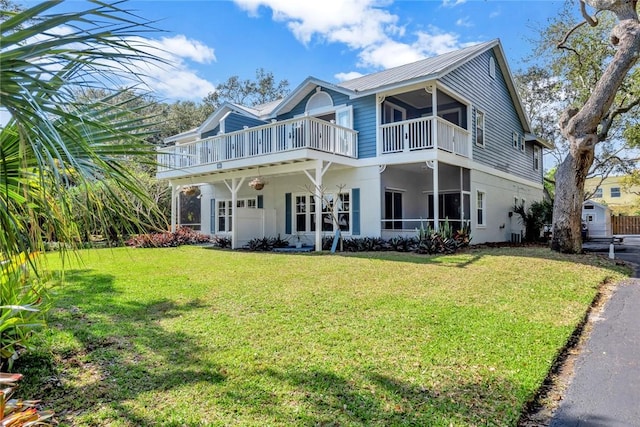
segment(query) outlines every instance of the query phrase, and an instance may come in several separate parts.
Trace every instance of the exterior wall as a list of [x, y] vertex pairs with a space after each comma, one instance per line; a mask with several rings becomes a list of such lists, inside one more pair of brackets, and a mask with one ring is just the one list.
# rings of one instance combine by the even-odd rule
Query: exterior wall
[[266, 124], [266, 122], [239, 114], [231, 112], [224, 120], [225, 126], [225, 133], [229, 133], [241, 130], [246, 126], [250, 127], [254, 127]]
[[[533, 147], [531, 143], [526, 144], [525, 152], [512, 146], [512, 134], [515, 130], [519, 135], [523, 135], [523, 128], [505, 81], [505, 77], [492, 50], [490, 50], [468, 62], [444, 77], [441, 81], [452, 89], [463, 95], [473, 103], [472, 117], [472, 127], [473, 141], [475, 141], [475, 112], [477, 108], [485, 113], [485, 148], [473, 145], [473, 159], [497, 170], [509, 173], [536, 182], [542, 182], [543, 166], [536, 172], [533, 167]], [[494, 79], [489, 74], [489, 57], [493, 57], [496, 64]]]
[[[323, 185], [327, 193], [337, 192], [339, 185], [345, 185], [344, 191], [359, 187], [360, 195], [359, 215], [360, 219], [360, 236], [366, 236], [371, 237], [380, 235], [380, 176], [377, 166], [371, 167], [336, 169], [329, 169], [323, 178]], [[268, 220], [264, 232], [267, 237], [274, 237], [279, 235], [283, 238], [289, 237], [286, 232], [286, 217], [285, 194], [309, 194], [313, 189], [312, 182], [301, 172], [296, 174], [274, 177], [265, 175], [266, 184], [263, 190], [259, 191], [254, 190], [247, 185], [249, 180], [245, 180], [237, 195], [239, 199], [262, 196], [263, 210], [275, 212], [275, 221]], [[231, 200], [231, 193], [224, 183], [202, 185], [202, 232], [206, 234], [221, 234], [217, 232], [211, 233], [211, 200]], [[302, 238], [303, 244], [313, 244], [315, 237], [314, 233], [306, 233]], [[273, 228], [268, 226], [273, 223]]]
[[610, 210], [605, 206], [587, 201], [583, 203], [582, 220], [586, 223], [589, 237], [612, 237], [612, 230]]
[[[509, 215], [514, 205], [515, 197], [520, 201], [525, 200], [525, 206], [529, 206], [533, 201], [539, 201], [543, 199], [543, 190], [534, 185], [528, 186], [518, 182], [512, 181], [505, 177], [493, 175], [475, 170], [471, 170], [471, 226], [472, 243], [512, 241], [512, 234], [524, 236], [524, 228], [521, 223], [520, 217], [516, 214]], [[478, 191], [485, 192], [485, 210], [486, 226], [479, 226], [477, 219], [477, 209]]]
[[[622, 214], [633, 215], [640, 207], [640, 186], [635, 186], [625, 190], [623, 187], [623, 182], [624, 176], [610, 176], [600, 183], [600, 178], [591, 178], [586, 180], [585, 185], [585, 193], [593, 193], [598, 185], [602, 190], [602, 197], [591, 197], [592, 200], [598, 203], [607, 205], [614, 214]], [[611, 189], [616, 187], [620, 189], [620, 197], [611, 197]]]
[[[333, 106], [345, 105], [349, 105], [353, 106], [353, 122], [354, 128], [358, 133], [358, 158], [376, 157], [376, 125], [375, 96], [373, 95], [352, 100], [347, 96], [341, 93], [325, 88], [321, 89], [330, 95], [333, 101]], [[309, 99], [315, 92], [312, 91], [288, 113], [277, 116], [277, 120], [286, 120], [305, 113], [305, 108]]]

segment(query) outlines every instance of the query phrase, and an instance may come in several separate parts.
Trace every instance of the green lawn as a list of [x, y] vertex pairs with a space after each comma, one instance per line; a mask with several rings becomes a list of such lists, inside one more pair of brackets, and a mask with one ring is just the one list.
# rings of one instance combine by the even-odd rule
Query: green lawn
[[[234, 252], [191, 247], [163, 249], [107, 249], [82, 252], [82, 264], [66, 265], [65, 284], [56, 287], [49, 329], [37, 352], [20, 360], [15, 369], [28, 375], [22, 393], [40, 399], [57, 412], [63, 425], [168, 426], [235, 425], [250, 426], [287, 425], [415, 425], [424, 426], [515, 425], [524, 403], [536, 393], [554, 358], [581, 319], [603, 281], [623, 277], [605, 259], [557, 255], [541, 248], [471, 250], [461, 255], [431, 257], [395, 253], [356, 255], [304, 255]], [[57, 256], [49, 256], [52, 271], [61, 268]]]

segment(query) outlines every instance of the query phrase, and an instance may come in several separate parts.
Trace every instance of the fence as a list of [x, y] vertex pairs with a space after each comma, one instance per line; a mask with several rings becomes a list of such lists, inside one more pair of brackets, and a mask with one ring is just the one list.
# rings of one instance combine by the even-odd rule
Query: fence
[[611, 216], [612, 231], [614, 235], [623, 234], [640, 234], [640, 216]]

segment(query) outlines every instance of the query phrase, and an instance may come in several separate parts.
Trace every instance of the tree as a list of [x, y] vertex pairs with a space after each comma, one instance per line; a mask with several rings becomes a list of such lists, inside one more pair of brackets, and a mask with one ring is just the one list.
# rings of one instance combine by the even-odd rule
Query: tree
[[[567, 28], [568, 21], [564, 17], [551, 26], [547, 34], [549, 39], [561, 40], [559, 53], [555, 54], [553, 65], [554, 72], [572, 84], [566, 87], [569, 91], [571, 103], [563, 112], [559, 120], [560, 135], [568, 142], [565, 157], [558, 165], [555, 177], [555, 195], [553, 217], [553, 236], [551, 246], [553, 250], [573, 253], [581, 251], [581, 213], [584, 196], [584, 182], [594, 162], [596, 147], [606, 141], [614, 130], [619, 130], [623, 119], [631, 114], [637, 114], [637, 107], [640, 102], [638, 71], [635, 67], [640, 46], [640, 26], [636, 9], [637, 1], [617, 0], [580, 0], [581, 12], [585, 21]], [[610, 43], [603, 43], [605, 32], [611, 34]], [[589, 15], [586, 4], [596, 10], [594, 16]]]
[[280, 80], [277, 84], [272, 72], [267, 72], [262, 68], [256, 69], [256, 76], [255, 80], [246, 79], [242, 81], [238, 75], [230, 76], [227, 80], [216, 87], [216, 91], [209, 94], [203, 99], [203, 103], [209, 106], [213, 111], [225, 102], [231, 102], [243, 105], [252, 106], [258, 105], [273, 101], [282, 98], [288, 94], [289, 90], [289, 84], [287, 80]]
[[[53, 239], [63, 243], [63, 248], [73, 247], [83, 239], [83, 231], [75, 217], [92, 217], [102, 233], [116, 222], [137, 228], [149, 222], [149, 216], [132, 215], [136, 203], [155, 211], [154, 205], [129, 167], [132, 161], [149, 160], [154, 153], [153, 146], [144, 143], [149, 135], [148, 122], [135, 115], [145, 109], [145, 101], [138, 96], [123, 96], [123, 90], [110, 87], [116, 81], [127, 83], [133, 87], [142, 82], [137, 71], [141, 63], [151, 64], [159, 61], [140, 37], [141, 33], [152, 30], [146, 22], [118, 6], [121, 2], [92, 4], [79, 12], [55, 13], [56, 1], [45, 2], [24, 10], [8, 7], [12, 3], [4, 1], [0, 21], [0, 108], [8, 112], [10, 119], [0, 131], [0, 250], [2, 295], [0, 306], [2, 352], [0, 356], [0, 367], [5, 359], [11, 361], [16, 350], [21, 348], [35, 326], [41, 324], [42, 318], [36, 309], [41, 308], [44, 287], [36, 276], [26, 274], [28, 264], [40, 274], [36, 253], [45, 249], [45, 241]], [[86, 198], [86, 204], [73, 203], [69, 188], [77, 188]], [[90, 96], [79, 96], [82, 92], [101, 89]], [[100, 195], [95, 191], [100, 184]]]

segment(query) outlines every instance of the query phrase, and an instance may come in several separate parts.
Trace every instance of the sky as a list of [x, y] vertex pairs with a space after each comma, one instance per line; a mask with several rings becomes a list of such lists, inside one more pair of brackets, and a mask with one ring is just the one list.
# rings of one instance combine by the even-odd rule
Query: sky
[[[548, 19], [556, 15], [564, 5], [563, 1], [421, 0], [406, 1], [380, 0], [295, 0], [151, 1], [128, 1], [120, 6], [133, 11], [142, 18], [153, 21], [160, 32], [148, 34], [152, 45], [162, 50], [162, 54], [173, 66], [155, 70], [147, 83], [156, 95], [167, 102], [182, 100], [199, 101], [231, 76], [236, 75], [243, 79], [253, 79], [258, 68], [272, 72], [277, 80], [287, 79], [292, 90], [309, 75], [333, 83], [497, 38], [501, 40], [512, 72], [525, 67], [540, 29], [546, 27]], [[78, 10], [87, 6], [79, 0], [62, 2], [58, 10]]]

